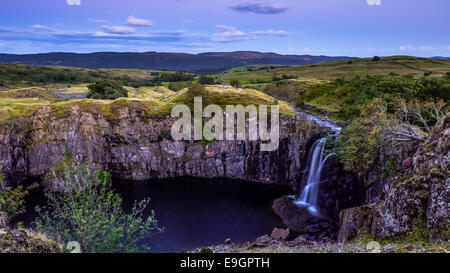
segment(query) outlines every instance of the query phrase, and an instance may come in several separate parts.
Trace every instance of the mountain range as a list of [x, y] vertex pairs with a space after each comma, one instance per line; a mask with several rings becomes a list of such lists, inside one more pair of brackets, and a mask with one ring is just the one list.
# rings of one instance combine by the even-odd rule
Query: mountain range
[[135, 53], [101, 52], [91, 53], [53, 53], [31, 54], [20, 55], [14, 54], [0, 54], [0, 62], [14, 64], [21, 64], [45, 66], [64, 66], [88, 68], [111, 68], [134, 69], [157, 70], [180, 70], [194, 72], [209, 72], [222, 71], [234, 67], [250, 65], [304, 65], [337, 60], [349, 59], [352, 57], [339, 56], [335, 57], [325, 56], [297, 55], [284, 55], [273, 53], [265, 53], [253, 51], [237, 51], [235, 52], [212, 52], [197, 54], [153, 52]]

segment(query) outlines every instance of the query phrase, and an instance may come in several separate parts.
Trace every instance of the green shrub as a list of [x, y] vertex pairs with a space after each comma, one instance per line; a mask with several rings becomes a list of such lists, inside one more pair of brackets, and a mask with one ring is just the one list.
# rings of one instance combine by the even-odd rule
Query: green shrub
[[115, 81], [109, 80], [101, 80], [88, 86], [89, 91], [87, 94], [87, 98], [96, 99], [106, 99], [113, 100], [122, 97], [128, 97], [128, 92], [125, 88]]
[[383, 135], [382, 128], [387, 119], [386, 112], [386, 106], [384, 101], [380, 99], [374, 99], [373, 102], [366, 107], [362, 109], [361, 117], [354, 120], [350, 125], [343, 129], [337, 140], [337, 146], [336, 151], [339, 159], [344, 166], [345, 170], [357, 173], [361, 176], [364, 177], [378, 158], [380, 145], [380, 141]]
[[170, 84], [169, 82], [168, 88], [171, 90], [176, 92], [181, 90], [191, 85], [191, 83], [189, 82], [171, 82]]
[[209, 77], [205, 75], [201, 75], [198, 81], [198, 83], [199, 83], [207, 85], [211, 85], [215, 84], [215, 79], [213, 77]]
[[68, 159], [52, 170], [46, 177], [46, 182], [50, 187], [54, 181], [63, 186], [63, 192], [45, 191], [48, 199], [48, 208], [35, 208], [39, 215], [35, 223], [36, 229], [64, 245], [68, 242], [75, 241], [79, 243], [83, 252], [105, 253], [139, 252], [147, 249], [138, 245], [141, 241], [159, 230], [153, 212], [146, 220], [142, 216], [149, 202], [148, 198], [135, 204], [129, 214], [122, 209], [122, 198], [112, 188], [111, 177], [107, 172], [93, 169], [87, 161], [83, 163], [73, 163]]
[[199, 253], [205, 254], [209, 254], [214, 252], [209, 248], [205, 247], [204, 247], [200, 249]]
[[208, 98], [207, 93], [207, 89], [206, 91], [205, 86], [199, 83], [197, 83], [192, 85], [188, 88], [186, 100], [182, 102], [192, 109], [194, 109], [194, 98], [197, 97], [202, 97], [203, 101], [203, 105], [205, 105], [209, 104], [210, 98]]
[[[6, 212], [10, 219], [17, 215], [25, 212], [25, 203], [24, 198], [28, 195], [28, 191], [24, 190], [23, 187], [14, 188], [5, 186], [3, 183], [4, 178], [0, 173], [0, 211]], [[0, 165], [0, 171], [2, 168]]]

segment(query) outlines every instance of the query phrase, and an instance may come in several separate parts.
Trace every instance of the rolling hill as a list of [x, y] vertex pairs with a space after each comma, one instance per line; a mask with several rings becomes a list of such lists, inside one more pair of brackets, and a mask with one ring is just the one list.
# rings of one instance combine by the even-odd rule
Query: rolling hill
[[267, 64], [278, 65], [302, 65], [346, 59], [350, 57], [335, 57], [321, 56], [299, 55], [283, 55], [272, 53], [265, 53], [249, 51], [239, 51], [237, 52], [227, 52], [203, 53], [198, 55], [182, 53], [163, 53], [155, 52], [133, 53], [100, 52], [87, 54], [67, 53], [52, 53], [20, 55], [10, 54], [0, 54], [0, 62], [12, 64], [21, 64], [47, 66], [65, 66], [87, 68], [112, 68], [133, 69], [156, 70], [179, 70], [193, 72], [220, 72], [233, 67], [252, 65], [263, 65]]

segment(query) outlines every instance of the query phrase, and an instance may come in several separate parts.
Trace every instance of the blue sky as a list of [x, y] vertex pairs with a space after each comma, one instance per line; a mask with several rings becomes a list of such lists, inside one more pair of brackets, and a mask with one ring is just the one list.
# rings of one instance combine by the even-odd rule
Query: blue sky
[[450, 1], [445, 0], [256, 0], [61, 0], [2, 0], [0, 15], [0, 53], [18, 53], [124, 51], [141, 52], [151, 51], [196, 53], [214, 51], [252, 50], [285, 54], [342, 55], [359, 57], [381, 55], [450, 56]]

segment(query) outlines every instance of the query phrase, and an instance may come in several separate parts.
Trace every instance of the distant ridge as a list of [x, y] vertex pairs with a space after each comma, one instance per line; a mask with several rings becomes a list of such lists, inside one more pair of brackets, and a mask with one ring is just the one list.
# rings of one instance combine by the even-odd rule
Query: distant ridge
[[436, 57], [430, 57], [433, 59], [443, 59], [450, 60], [450, 57], [434, 56]]
[[273, 53], [265, 53], [253, 51], [237, 51], [235, 52], [213, 52], [197, 54], [152, 52], [137, 53], [100, 52], [83, 54], [75, 53], [63, 53], [59, 52], [53, 53], [31, 54], [20, 55], [14, 54], [0, 54], [0, 62], [14, 64], [21, 64], [47, 66], [64, 66], [88, 68], [112, 68], [135, 69], [158, 70], [179, 70], [197, 72], [212, 72], [225, 70], [234, 67], [250, 65], [304, 65], [346, 59], [350, 59], [351, 57], [340, 56], [336, 57], [303, 55], [284, 55]]

